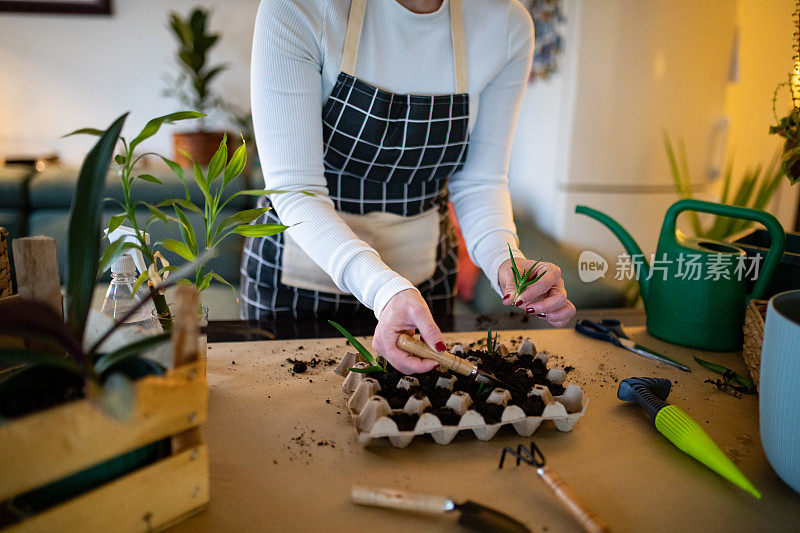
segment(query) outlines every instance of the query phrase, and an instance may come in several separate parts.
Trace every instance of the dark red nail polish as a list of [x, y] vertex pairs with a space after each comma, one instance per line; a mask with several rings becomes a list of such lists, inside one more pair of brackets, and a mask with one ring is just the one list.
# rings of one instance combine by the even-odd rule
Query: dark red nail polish
[[542, 318], [546, 318], [546, 313], [537, 313], [537, 317]]
[[503, 296], [503, 300], [505, 300], [509, 298], [510, 298], [511, 294], [507, 294]]
[[435, 346], [438, 352], [443, 352], [446, 350], [446, 346], [444, 342], [440, 341], [438, 341]]
[[526, 309], [526, 314], [534, 314], [536, 312], [534, 308], [532, 307]]
[[522, 306], [523, 302], [523, 301], [519, 300], [521, 301], [517, 301], [514, 305], [518, 307]]

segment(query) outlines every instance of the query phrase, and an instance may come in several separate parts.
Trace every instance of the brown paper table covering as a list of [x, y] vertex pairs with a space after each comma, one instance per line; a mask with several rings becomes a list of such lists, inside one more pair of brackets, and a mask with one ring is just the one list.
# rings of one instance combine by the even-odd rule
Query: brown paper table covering
[[[348, 349], [343, 338], [210, 344], [208, 349], [209, 417], [205, 430], [210, 450], [211, 476], [211, 503], [209, 509], [172, 529], [180, 531], [458, 531], [454, 518], [429, 517], [355, 506], [348, 501], [351, 484], [384, 486], [473, 500], [509, 513], [536, 531], [579, 531], [575, 522], [556, 502], [529, 465], [497, 467], [502, 447], [530, 443], [507, 427], [487, 443], [461, 436], [445, 447], [419, 436], [407, 449], [395, 449], [386, 440], [361, 448], [345, 407], [346, 394], [339, 389], [342, 379], [325, 364], [293, 376], [286, 357], [337, 359]], [[579, 335], [572, 330], [500, 331], [500, 342], [530, 336], [539, 350], [551, 353], [550, 366], [574, 366], [566, 381], [580, 385], [590, 400], [586, 414], [570, 433], [561, 433], [549, 422], [543, 423], [533, 436], [549, 463], [615, 531], [796, 531], [800, 524], [800, 497], [780, 480], [767, 463], [759, 440], [757, 396], [742, 396], [739, 400], [702, 381], [715, 376], [692, 362], [692, 353], [746, 374], [740, 353], [696, 352], [652, 339], [643, 328], [628, 328], [633, 340], [693, 367], [691, 375], [648, 360], [614, 346]], [[657, 376], [672, 379], [673, 389], [669, 399], [694, 417], [764, 495], [759, 502], [677, 449], [656, 430], [641, 408], [616, 400], [617, 381], [632, 376]], [[446, 341], [468, 343], [485, 336], [484, 332], [446, 334]]]

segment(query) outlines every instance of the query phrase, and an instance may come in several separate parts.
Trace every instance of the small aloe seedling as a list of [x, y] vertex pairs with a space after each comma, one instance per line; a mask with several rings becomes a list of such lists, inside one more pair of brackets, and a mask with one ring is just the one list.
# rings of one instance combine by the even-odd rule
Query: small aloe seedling
[[492, 330], [488, 328], [487, 341], [487, 353], [493, 354], [496, 349], [497, 345], [497, 340], [498, 336], [496, 332], [493, 339], [492, 334]]
[[540, 261], [536, 261], [529, 269], [520, 272], [517, 266], [512, 252], [510, 246], [508, 247], [511, 260], [511, 266], [515, 284], [514, 301], [524, 292], [526, 288], [535, 283], [544, 276], [546, 270], [539, 274], [539, 275], [532, 279], [531, 278], [537, 265], [538, 265]]
[[340, 332], [354, 347], [359, 353], [370, 365], [369, 367], [364, 369], [358, 368], [348, 368], [351, 371], [365, 374], [379, 372], [386, 372], [387, 370], [388, 360], [387, 362], [384, 358], [382, 364], [378, 362], [377, 358], [368, 350], [351, 334], [343, 327], [337, 323], [330, 320], [328, 322]]
[[476, 399], [482, 400], [487, 399], [492, 390], [492, 387], [483, 382], [480, 383], [476, 392]]

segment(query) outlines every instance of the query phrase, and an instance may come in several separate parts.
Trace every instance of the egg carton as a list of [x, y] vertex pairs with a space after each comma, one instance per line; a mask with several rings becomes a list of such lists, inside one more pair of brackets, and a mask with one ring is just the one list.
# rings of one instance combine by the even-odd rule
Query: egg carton
[[[432, 405], [430, 399], [422, 393], [411, 394], [402, 409], [393, 409], [385, 398], [377, 394], [381, 389], [380, 383], [368, 374], [349, 371], [348, 368], [368, 368], [358, 354], [347, 353], [334, 371], [345, 377], [341, 389], [351, 395], [346, 404], [356, 428], [358, 442], [366, 447], [373, 439], [388, 438], [392, 445], [399, 448], [409, 445], [416, 435], [429, 434], [436, 443], [445, 445], [451, 442], [461, 430], [471, 431], [479, 440], [491, 440], [503, 425], [511, 425], [520, 436], [528, 437], [536, 431], [543, 421], [551, 420], [557, 429], [563, 432], [571, 431], [588, 406], [588, 399], [577, 385], [567, 384], [562, 395], [553, 396], [547, 386], [535, 385], [528, 393], [528, 397], [539, 396], [545, 406], [540, 416], [528, 416], [519, 405], [508, 405], [512, 393], [502, 388], [494, 388], [485, 400], [486, 404], [495, 404], [504, 406], [499, 423], [488, 423], [478, 411], [471, 408], [472, 400], [468, 393], [452, 389], [456, 381], [456, 376], [443, 374], [434, 385], [452, 391], [444, 406], [453, 410], [460, 418], [456, 425], [446, 425], [433, 413], [424, 411]], [[412, 430], [403, 432], [389, 415], [419, 415]], [[552, 384], [563, 385], [566, 375], [563, 369], [550, 368], [545, 376]], [[406, 375], [398, 381], [397, 387], [408, 390], [419, 385], [418, 378]], [[503, 344], [497, 349], [502, 357], [517, 358]], [[535, 349], [530, 341], [524, 341], [520, 347], [519, 353]], [[548, 356], [543, 353], [537, 353], [535, 357], [547, 365]], [[464, 353], [464, 347], [456, 344], [451, 351], [455, 353]]]

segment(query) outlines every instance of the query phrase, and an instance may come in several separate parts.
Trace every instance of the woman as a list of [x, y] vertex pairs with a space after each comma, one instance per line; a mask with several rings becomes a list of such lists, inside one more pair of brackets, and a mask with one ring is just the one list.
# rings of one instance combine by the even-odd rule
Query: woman
[[472, 259], [481, 267], [507, 305], [520, 306], [555, 325], [564, 325], [574, 314], [556, 264], [540, 263], [536, 271], [547, 273], [515, 301], [508, 245], [521, 269], [533, 264], [519, 251], [506, 182], [513, 132], [532, 57], [533, 34], [530, 16], [517, 0], [264, 0], [260, 6], [255, 26], [251, 86], [253, 117], [258, 148], [267, 188], [284, 191], [260, 202], [275, 207], [257, 222], [281, 222], [292, 227], [283, 234], [246, 241], [242, 269], [243, 318], [355, 315], [371, 308], [378, 320], [372, 347], [399, 370], [408, 373], [430, 371], [437, 363], [409, 355], [394, 346], [400, 332], [417, 329], [432, 348], [443, 351], [446, 345], [430, 311], [451, 311], [457, 269], [452, 228], [445, 204], [451, 199]]

